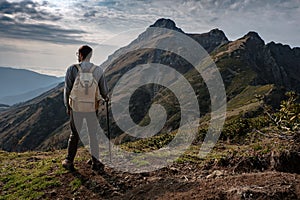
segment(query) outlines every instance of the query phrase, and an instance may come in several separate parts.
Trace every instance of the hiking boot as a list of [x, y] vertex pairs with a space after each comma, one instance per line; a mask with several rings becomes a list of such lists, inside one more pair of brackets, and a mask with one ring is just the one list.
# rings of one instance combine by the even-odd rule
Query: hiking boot
[[62, 161], [62, 166], [66, 169], [71, 171], [75, 170], [73, 162], [72, 162], [67, 159], [66, 159]]

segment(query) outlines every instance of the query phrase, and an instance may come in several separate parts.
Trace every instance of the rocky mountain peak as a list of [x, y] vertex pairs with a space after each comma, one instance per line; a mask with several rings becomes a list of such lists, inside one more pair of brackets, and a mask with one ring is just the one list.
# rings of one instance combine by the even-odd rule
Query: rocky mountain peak
[[170, 19], [161, 18], [159, 19], [152, 25], [150, 25], [150, 27], [154, 27], [165, 28], [173, 30], [184, 33], [181, 29], [176, 26], [175, 22]]
[[212, 30], [206, 33], [198, 34], [186, 34], [191, 37], [199, 43], [206, 51], [211, 52], [216, 48], [221, 45], [225, 44], [225, 43], [229, 42], [228, 38], [226, 36], [223, 31], [216, 28], [217, 29], [212, 29]]
[[262, 45], [266, 44], [264, 42], [257, 32], [251, 31], [247, 33], [243, 38], [247, 39], [248, 42], [248, 40], [252, 41], [256, 41], [254, 42], [258, 45]]
[[208, 32], [209, 36], [216, 38], [218, 38], [224, 41], [228, 41], [228, 39], [223, 31], [218, 29], [217, 27], [216, 29], [212, 29], [210, 32], [209, 30], [209, 34]]
[[290, 46], [289, 45], [285, 45], [280, 43], [276, 43], [273, 41], [271, 41], [271, 42], [267, 44], [267, 48], [268, 47], [273, 50], [276, 51], [291, 52], [292, 50]]

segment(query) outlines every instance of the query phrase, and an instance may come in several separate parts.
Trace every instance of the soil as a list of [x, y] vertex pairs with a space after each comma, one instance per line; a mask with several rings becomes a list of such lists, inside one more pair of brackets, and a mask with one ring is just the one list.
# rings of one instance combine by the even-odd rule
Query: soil
[[[247, 165], [250, 160], [242, 160], [235, 166], [230, 165], [225, 167], [217, 166], [210, 167], [187, 163], [181, 164], [173, 164], [173, 165], [154, 172], [138, 174], [133, 174], [117, 171], [109, 168], [105, 168], [105, 173], [100, 174], [92, 170], [90, 165], [82, 161], [75, 161], [76, 171], [65, 173], [57, 176], [63, 184], [61, 187], [47, 190], [44, 198], [55, 199], [169, 199], [233, 199], [273, 199], [300, 199], [300, 174], [298, 173], [276, 171], [276, 169], [268, 169], [258, 170], [252, 167], [251, 163]], [[80, 186], [74, 189], [70, 189], [70, 183], [75, 179], [81, 180]], [[84, 152], [79, 152], [79, 154], [84, 154]]]

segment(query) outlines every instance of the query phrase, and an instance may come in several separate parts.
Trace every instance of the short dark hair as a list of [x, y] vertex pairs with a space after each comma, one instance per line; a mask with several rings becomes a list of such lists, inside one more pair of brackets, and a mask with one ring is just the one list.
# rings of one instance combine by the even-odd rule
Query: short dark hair
[[79, 52], [83, 57], [83, 59], [86, 59], [89, 55], [91, 58], [92, 48], [87, 45], [83, 45], [83, 46], [79, 48]]

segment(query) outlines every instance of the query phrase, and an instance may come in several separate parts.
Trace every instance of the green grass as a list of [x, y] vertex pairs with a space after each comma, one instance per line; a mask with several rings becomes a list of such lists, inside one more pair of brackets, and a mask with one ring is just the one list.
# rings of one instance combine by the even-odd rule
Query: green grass
[[223, 141], [218, 141], [210, 153], [206, 157], [202, 158], [198, 156], [200, 145], [193, 145], [182, 155], [174, 162], [181, 163], [186, 163], [195, 164], [201, 167], [207, 165], [220, 163], [224, 162], [230, 162], [231, 159], [239, 160], [247, 158], [253, 158], [263, 156], [271, 152], [275, 152], [279, 153], [290, 149], [288, 141], [281, 141], [275, 138], [268, 138], [260, 137], [257, 141], [247, 144], [239, 145], [241, 144], [228, 144]]
[[49, 158], [39, 158], [39, 156], [36, 156], [37, 152], [15, 153], [11, 153], [0, 151], [0, 161], [1, 159], [0, 168], [0, 182], [3, 186], [1, 190], [1, 195], [0, 199], [39, 199], [43, 197], [44, 191], [61, 185], [60, 181], [53, 175], [48, 175], [51, 169], [55, 164], [53, 159]]
[[267, 94], [273, 87], [273, 85], [265, 85], [261, 86], [248, 86], [239, 94], [229, 101], [227, 105], [229, 110], [241, 107], [247, 105], [248, 105], [259, 102], [258, 101], [258, 99], [256, 97], [256, 95], [262, 95], [260, 96]]
[[78, 187], [79, 189], [82, 184], [82, 180], [78, 178], [75, 178], [74, 180], [70, 182], [69, 186], [71, 187], [72, 191], [76, 191], [78, 189]]
[[121, 145], [121, 148], [127, 151], [136, 152], [134, 153], [150, 152], [161, 148], [168, 144], [173, 139], [176, 134], [176, 132], [174, 132], [170, 133], [162, 134], [145, 139], [143, 139], [132, 142], [125, 143]]

